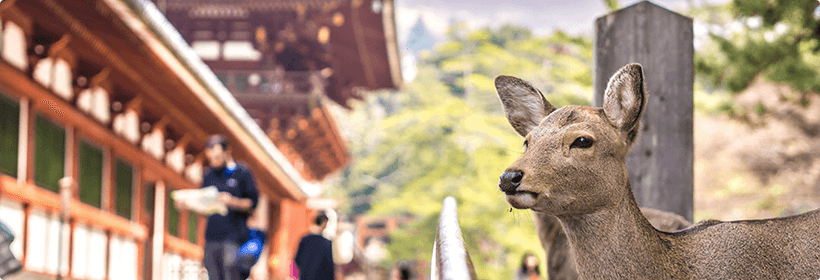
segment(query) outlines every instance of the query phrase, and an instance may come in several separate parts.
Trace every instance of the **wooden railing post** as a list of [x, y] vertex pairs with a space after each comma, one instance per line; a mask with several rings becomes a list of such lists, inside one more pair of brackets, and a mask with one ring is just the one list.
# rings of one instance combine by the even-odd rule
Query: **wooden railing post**
[[446, 197], [443, 202], [442, 210], [440, 216], [433, 251], [431, 263], [431, 280], [472, 280], [477, 279], [469, 254], [464, 243], [458, 221], [456, 200], [452, 197]]
[[601, 107], [604, 91], [610, 77], [620, 68], [630, 63], [639, 63], [643, 66], [648, 99], [641, 121], [643, 125], [641, 135], [626, 159], [630, 182], [637, 203], [641, 206], [676, 213], [692, 222], [693, 216], [693, 86], [694, 78], [693, 55], [693, 23], [692, 19], [670, 11], [646, 0], [598, 18], [595, 23], [594, 74], [594, 106]]

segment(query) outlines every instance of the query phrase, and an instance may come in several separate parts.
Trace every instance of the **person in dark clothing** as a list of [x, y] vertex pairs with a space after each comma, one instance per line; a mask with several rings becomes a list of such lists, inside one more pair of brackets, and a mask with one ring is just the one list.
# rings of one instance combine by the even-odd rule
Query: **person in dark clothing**
[[521, 261], [521, 265], [517, 272], [516, 277], [517, 280], [541, 280], [540, 274], [539, 263], [537, 256], [533, 253], [529, 252], [524, 254]]
[[405, 261], [401, 261], [396, 267], [393, 271], [393, 274], [391, 280], [408, 280], [415, 279], [412, 267], [413, 265], [410, 263]]
[[309, 234], [302, 238], [299, 244], [295, 258], [295, 262], [299, 270], [300, 280], [331, 280], [335, 278], [335, 271], [332, 253], [332, 242], [321, 235], [327, 224], [328, 218], [324, 213], [319, 213], [311, 226]]
[[[247, 223], [248, 217], [258, 202], [258, 194], [253, 175], [249, 169], [235, 162], [231, 155], [227, 140], [224, 135], [211, 135], [205, 143], [205, 153], [211, 168], [204, 172], [202, 187], [215, 186], [220, 192], [219, 201], [227, 206], [228, 210], [227, 215], [213, 214], [208, 217], [206, 226], [203, 265], [206, 269], [211, 280], [244, 280], [247, 275], [238, 271], [236, 265], [238, 249], [247, 241], [249, 230]], [[184, 209], [188, 208], [182, 203], [177, 203], [176, 207]]]

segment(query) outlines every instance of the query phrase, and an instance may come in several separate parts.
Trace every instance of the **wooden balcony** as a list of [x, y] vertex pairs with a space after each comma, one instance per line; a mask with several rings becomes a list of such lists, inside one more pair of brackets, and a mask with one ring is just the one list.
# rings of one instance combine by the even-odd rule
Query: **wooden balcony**
[[306, 100], [308, 96], [320, 96], [325, 94], [326, 78], [318, 71], [285, 71], [281, 69], [269, 70], [219, 70], [215, 69], [214, 72], [217, 76], [243, 106], [248, 105], [274, 105], [286, 102], [297, 102]]

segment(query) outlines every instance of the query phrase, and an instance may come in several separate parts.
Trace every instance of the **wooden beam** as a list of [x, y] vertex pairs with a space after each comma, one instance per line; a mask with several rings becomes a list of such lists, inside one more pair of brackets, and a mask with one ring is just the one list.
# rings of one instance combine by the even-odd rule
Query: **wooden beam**
[[162, 132], [163, 132], [163, 136], [165, 133], [165, 129], [167, 125], [171, 123], [171, 119], [172, 118], [167, 115], [163, 115], [160, 120], [155, 123], [152, 128], [152, 131], [158, 130]]
[[180, 147], [184, 150], [187, 145], [193, 140], [193, 137], [191, 133], [185, 133], [177, 142], [175, 146], [175, 148], [180, 148]]
[[72, 39], [72, 35], [70, 34], [63, 34], [58, 41], [52, 44], [49, 48], [48, 52], [48, 56], [53, 56], [51, 57], [57, 56], [58, 53], [66, 49], [66, 48], [71, 41]]
[[[171, 242], [174, 243], [190, 243], [187, 238], [188, 234], [188, 212], [189, 211], [185, 210], [178, 209], [178, 215], [179, 215], [178, 219], [179, 225], [178, 227], [179, 239], [181, 239], [181, 242]], [[169, 199], [169, 204], [174, 202], [170, 201]]]
[[83, 25], [83, 21], [76, 18], [53, 0], [43, 0], [46, 7], [52, 12], [57, 15], [56, 19], [62, 22], [74, 36], [76, 40], [71, 41], [79, 42], [83, 41], [90, 51], [97, 53], [102, 57], [113, 72], [115, 70], [131, 80], [137, 86], [141, 87], [140, 92], [144, 92], [158, 103], [162, 104], [166, 104], [165, 109], [167, 114], [174, 120], [181, 123], [182, 127], [198, 136], [196, 137], [204, 139], [208, 135], [178, 108], [171, 103], [156, 87], [155, 83], [151, 83], [143, 75], [135, 70], [110, 48], [108, 44], [89, 29]]
[[112, 85], [110, 80], [111, 72], [111, 67], [106, 67], [91, 78], [89, 82], [89, 89], [94, 87], [99, 86], [105, 89], [110, 94], [113, 90]]
[[[138, 34], [147, 42], [148, 48], [152, 49], [172, 71], [178, 75], [183, 81], [204, 104], [208, 108], [221, 120], [227, 129], [235, 134], [238, 138], [238, 146], [243, 146], [251, 151], [253, 162], [260, 168], [268, 171], [266, 175], [271, 176], [281, 181], [284, 190], [297, 199], [302, 196], [295, 185], [271, 158], [263, 156], [264, 152], [258, 144], [246, 133], [244, 128], [226, 111], [224, 107], [215, 100], [207, 91], [178, 61], [164, 46], [157, 41], [153, 34], [147, 33]], [[115, 1], [108, 1], [114, 9], [116, 14], [121, 11], [115, 7], [123, 4]], [[121, 17], [128, 22], [132, 16], [126, 12], [122, 12]]]
[[[79, 145], [78, 136], [74, 127], [68, 124], [65, 128], [65, 142], [64, 177], [69, 177], [73, 180], [79, 180]], [[74, 184], [74, 186], [71, 190], [72, 199], [79, 199], [79, 184]]]
[[0, 2], [0, 12], [4, 11], [10, 7], [14, 6], [14, 5], [17, 0], [8, 0]]
[[65, 276], [71, 275], [72, 273], [72, 268], [74, 260], [73, 259], [73, 252], [72, 247], [73, 249], [74, 235], [74, 230], [76, 226], [76, 221], [72, 219], [68, 219], [70, 220], [66, 221], [69, 225], [68, 248], [68, 259], [67, 257], [68, 264], [66, 274], [62, 274]]
[[[143, 242], [147, 236], [147, 228], [140, 224], [135, 222], [125, 220], [115, 215], [85, 204], [76, 199], [71, 200], [70, 211], [72, 219], [78, 221], [89, 224], [94, 224], [104, 228], [136, 239]], [[3, 186], [2, 191], [3, 195], [10, 196], [24, 204], [38, 207], [51, 212], [59, 212], [61, 207], [59, 195], [47, 190], [31, 184], [26, 184], [20, 185], [12, 178], [5, 176], [0, 176], [0, 182]]]
[[0, 5], [0, 14], [4, 20], [10, 20], [19, 26], [24, 30], [25, 34], [30, 35], [32, 31], [32, 25], [33, 25], [31, 17], [22, 11], [15, 5], [14, 5], [16, 1], [3, 1]]
[[137, 114], [138, 116], [142, 115], [141, 111], [142, 107], [142, 103], [144, 99], [142, 95], [138, 95], [127, 103], [124, 107], [124, 111], [128, 109], [134, 110]]
[[340, 166], [344, 166], [349, 160], [346, 144], [340, 135], [334, 121], [327, 111], [325, 107], [321, 105], [321, 107], [314, 109], [312, 113], [313, 118], [317, 123], [325, 132], [324, 137], [328, 143], [331, 143], [333, 153]]
[[233, 93], [233, 95], [241, 105], [261, 105], [265, 106], [270, 105], [288, 104], [307, 105], [312, 101], [318, 99], [318, 97], [306, 94], [290, 94], [286, 95], [262, 94], [251, 94]]
[[[26, 134], [27, 141], [21, 143], [25, 152], [26, 165], [25, 178], [17, 178], [25, 180], [17, 185], [29, 187], [15, 189], [4, 182], [3, 192], [14, 190], [18, 199], [49, 209], [59, 210], [59, 201], [56, 194], [35, 186], [33, 182], [33, 122], [35, 112], [56, 120], [66, 127], [71, 127], [74, 132], [68, 132], [75, 135], [79, 133], [95, 142], [112, 148], [113, 153], [142, 168], [141, 173], [147, 175], [156, 174], [155, 179], [169, 181], [180, 187], [187, 188], [195, 188], [192, 184], [158, 161], [154, 159], [101, 125], [63, 100], [58, 98], [6, 63], [0, 62], [0, 70], [8, 79], [0, 79], [0, 87], [12, 94], [24, 94], [21, 103], [21, 118], [21, 132]], [[114, 227], [117, 231], [133, 237], [132, 222], [126, 222], [112, 214], [97, 209], [96, 211], [87, 210], [72, 210], [72, 213], [82, 213], [91, 211], [88, 217], [83, 218], [91, 223], [100, 222], [96, 215], [100, 215], [112, 217], [111, 224], [106, 224], [107, 228]], [[28, 100], [52, 100], [54, 106], [65, 109], [62, 116], [41, 102], [31, 102]], [[73, 168], [72, 174], [65, 174], [77, 178], [77, 169]], [[137, 188], [144, 187], [140, 184]], [[76, 158], [76, 154], [71, 158]]]
[[106, 145], [102, 147], [103, 149], [103, 169], [101, 197], [102, 198], [101, 205], [101, 209], [110, 213], [116, 213], [114, 202], [115, 198], [114, 182], [115, 180], [115, 159], [116, 157], [113, 152], [111, 147]]

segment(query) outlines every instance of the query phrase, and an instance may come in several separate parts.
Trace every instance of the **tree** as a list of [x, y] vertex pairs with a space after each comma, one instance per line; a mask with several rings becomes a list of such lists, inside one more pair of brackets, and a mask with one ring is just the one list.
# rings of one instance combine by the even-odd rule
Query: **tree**
[[419, 58], [418, 77], [402, 91], [368, 96], [367, 100], [351, 112], [338, 117], [342, 127], [350, 128], [351, 150], [356, 160], [340, 178], [334, 190], [347, 197], [353, 205], [340, 211], [344, 214], [393, 215], [409, 215], [415, 218], [411, 224], [391, 234], [390, 256], [384, 265], [390, 265], [403, 260], [429, 260], [442, 201], [448, 195], [457, 199], [462, 231], [479, 275], [488, 279], [509, 279], [524, 251], [537, 251], [544, 261], [529, 211], [511, 211], [495, 185], [501, 172], [520, 155], [522, 141], [508, 124], [496, 95], [493, 80], [499, 74], [514, 75], [532, 81], [556, 107], [568, 104], [589, 104], [591, 99], [591, 77], [592, 43], [588, 38], [570, 36], [560, 32], [544, 37], [535, 37], [525, 28], [509, 25], [493, 30], [487, 28], [471, 30], [461, 23], [454, 23], [447, 39], [430, 54]]
[[[761, 75], [770, 81], [789, 84], [802, 93], [820, 92], [820, 81], [818, 77], [820, 66], [820, 13], [818, 9], [819, 2], [815, 0], [735, 0], [725, 8], [708, 11], [695, 11], [695, 15], [705, 20], [714, 44], [706, 46], [697, 54], [695, 64], [697, 73], [703, 76], [713, 87], [723, 87], [734, 93], [744, 91], [756, 77]], [[728, 13], [729, 17], [719, 15], [724, 11]]]
[[620, 9], [620, 5], [617, 0], [604, 0], [605, 3], [609, 11], [614, 11]]

